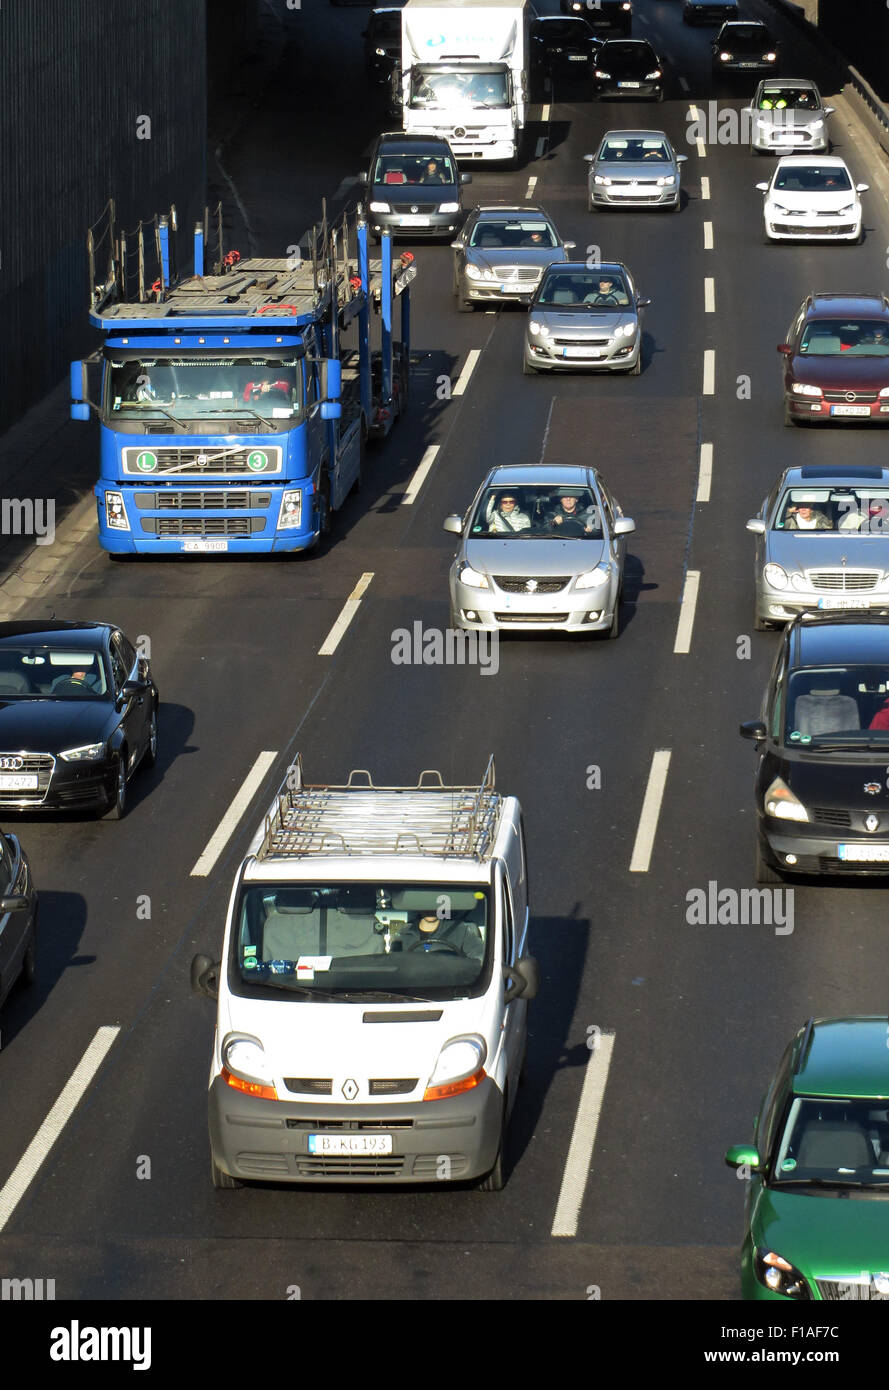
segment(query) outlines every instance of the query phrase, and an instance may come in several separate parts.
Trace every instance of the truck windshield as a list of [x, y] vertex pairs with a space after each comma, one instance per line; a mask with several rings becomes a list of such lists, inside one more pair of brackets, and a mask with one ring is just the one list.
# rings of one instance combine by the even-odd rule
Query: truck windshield
[[342, 994], [352, 999], [356, 993], [371, 999], [386, 995], [444, 999], [480, 992], [490, 969], [491, 939], [487, 890], [441, 885], [346, 883], [327, 885], [261, 884], [244, 885], [231, 938], [229, 980], [238, 993], [266, 988], [296, 990], [303, 998], [317, 990], [319, 999]]
[[176, 358], [158, 355], [122, 360], [109, 359], [104, 417], [108, 423], [133, 422], [170, 415], [185, 422], [226, 417], [230, 420], [262, 418], [273, 429], [287, 429], [300, 416], [300, 371], [297, 359], [266, 356], [235, 358], [200, 356]]
[[510, 106], [508, 79], [505, 72], [445, 72], [414, 71], [411, 76], [409, 103], [410, 107], [433, 110], [462, 105], [477, 109]]

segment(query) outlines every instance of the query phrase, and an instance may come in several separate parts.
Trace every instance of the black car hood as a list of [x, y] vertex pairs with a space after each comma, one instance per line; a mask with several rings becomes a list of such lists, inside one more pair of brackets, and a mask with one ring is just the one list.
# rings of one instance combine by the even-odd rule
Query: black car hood
[[111, 700], [65, 700], [48, 697], [43, 699], [28, 699], [0, 701], [0, 752], [32, 751], [54, 753], [107, 739], [117, 722], [117, 712]]
[[[777, 771], [803, 805], [810, 809], [814, 806], [889, 814], [889, 739], [884, 753], [848, 753], [844, 750], [815, 758], [782, 757]], [[878, 790], [865, 792], [865, 784]]]
[[371, 201], [387, 201], [394, 210], [409, 210], [412, 205], [418, 206], [431, 203], [438, 204], [442, 202], [460, 202], [460, 192], [456, 184], [429, 183], [418, 185], [393, 185], [377, 184], [372, 186]]
[[653, 54], [634, 56], [630, 58], [619, 58], [600, 51], [597, 57], [597, 65], [601, 70], [609, 72], [614, 80], [638, 80], [644, 78], [648, 72], [654, 71], [657, 67], [657, 60]]

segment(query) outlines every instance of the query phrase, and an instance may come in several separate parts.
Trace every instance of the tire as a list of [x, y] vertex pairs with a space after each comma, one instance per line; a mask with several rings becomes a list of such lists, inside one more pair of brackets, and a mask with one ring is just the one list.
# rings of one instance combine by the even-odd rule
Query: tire
[[783, 882], [782, 876], [768, 861], [765, 855], [761, 839], [757, 833], [755, 864], [755, 878], [758, 883], [767, 884], [779, 884]]
[[457, 302], [457, 308], [459, 313], [473, 313], [475, 309], [475, 303], [462, 297], [458, 293]]
[[20, 978], [22, 985], [30, 988], [35, 983], [36, 977], [36, 915], [30, 939], [24, 955]]
[[633, 365], [628, 370], [628, 374], [637, 376], [641, 374], [642, 365], [641, 352], [641, 345], [640, 347], [640, 351]]
[[143, 763], [146, 768], [152, 768], [156, 765], [157, 759], [158, 744], [157, 725], [157, 706], [155, 705], [152, 714], [148, 743], [143, 758]]
[[523, 374], [528, 375], [534, 375], [538, 374], [538, 369], [528, 362], [523, 357]]
[[493, 1166], [489, 1172], [476, 1182], [477, 1190], [487, 1192], [501, 1191], [504, 1187], [506, 1182], [506, 1174], [504, 1160], [504, 1150], [507, 1128], [507, 1100], [504, 1096], [503, 1113], [497, 1155]]
[[217, 1165], [211, 1154], [211, 1178], [213, 1186], [216, 1190], [232, 1190], [242, 1187], [243, 1183], [239, 1180], [222, 1171]]
[[127, 804], [126, 780], [127, 758], [127, 747], [123, 745], [118, 755], [117, 776], [117, 792], [111, 804], [103, 814], [104, 819], [115, 821], [119, 821], [123, 819], [126, 813]]
[[608, 640], [614, 640], [618, 638], [620, 634], [620, 600], [618, 595], [615, 600], [612, 621], [606, 635]]
[[785, 427], [791, 428], [795, 426], [797, 422], [795, 418], [791, 413], [787, 402], [785, 399], [783, 410], [783, 422]]

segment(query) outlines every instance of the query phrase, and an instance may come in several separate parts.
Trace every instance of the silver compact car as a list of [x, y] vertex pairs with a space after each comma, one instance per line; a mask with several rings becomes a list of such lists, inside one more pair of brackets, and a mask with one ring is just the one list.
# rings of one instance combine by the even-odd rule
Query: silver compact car
[[757, 536], [755, 566], [755, 628], [760, 631], [789, 621], [801, 613], [838, 612], [854, 609], [877, 615], [889, 615], [889, 469], [876, 466], [848, 467], [813, 465], [786, 469], [766, 498], [757, 516], [747, 522], [747, 529]]
[[817, 85], [809, 79], [767, 78], [759, 83], [751, 105], [741, 112], [751, 120], [751, 150], [753, 154], [803, 152], [828, 153], [830, 144], [826, 120], [834, 111], [834, 107], [824, 106]]
[[676, 154], [665, 132], [653, 130], [612, 130], [605, 134], [596, 153], [583, 156], [589, 164], [588, 185], [588, 208], [591, 213], [602, 207], [656, 207], [679, 211], [681, 204], [679, 165], [688, 159], [684, 154]]
[[460, 312], [471, 312], [477, 303], [518, 302], [527, 305], [534, 296], [544, 271], [550, 263], [567, 261], [567, 251], [576, 247], [573, 241], [564, 242], [547, 214], [541, 207], [501, 205], [477, 206], [468, 216], [458, 239], [451, 243], [455, 256], [453, 289]]
[[531, 303], [524, 344], [523, 371], [528, 375], [544, 370], [601, 369], [639, 374], [641, 366], [642, 310], [652, 302], [639, 296], [629, 270], [622, 263], [604, 263], [591, 270], [586, 262], [566, 262], [548, 268]]
[[556, 630], [617, 636], [625, 560], [625, 536], [635, 530], [635, 522], [625, 515], [599, 472], [581, 465], [559, 466], [503, 466], [490, 470], [465, 517], [454, 514], [445, 518], [444, 529], [462, 538], [449, 574], [451, 626], [468, 630]]

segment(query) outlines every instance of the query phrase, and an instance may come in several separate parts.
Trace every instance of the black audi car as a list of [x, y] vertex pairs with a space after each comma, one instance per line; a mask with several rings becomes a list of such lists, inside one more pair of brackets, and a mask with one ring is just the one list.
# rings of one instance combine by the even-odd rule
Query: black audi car
[[755, 795], [757, 822], [756, 877], [760, 883], [779, 883], [782, 874], [889, 874], [889, 620], [852, 615], [796, 618], [786, 629], [775, 660], [759, 719], [741, 725], [742, 736], [755, 742], [758, 758]]
[[598, 52], [593, 73], [594, 94], [599, 98], [611, 100], [616, 97], [649, 98], [662, 101], [664, 96], [664, 70], [661, 62], [648, 40], [635, 39], [615, 39], [604, 42]]
[[0, 809], [23, 811], [77, 809], [94, 810], [120, 820], [126, 810], [127, 784], [139, 765], [153, 766], [157, 757], [158, 692], [146, 659], [140, 658], [126, 636], [115, 625], [54, 621], [32, 624], [20, 621], [0, 623]]
[[38, 896], [32, 880], [28, 859], [16, 835], [0, 833], [0, 1007], [4, 1004], [18, 979], [27, 985], [33, 984], [36, 974], [36, 939]]

